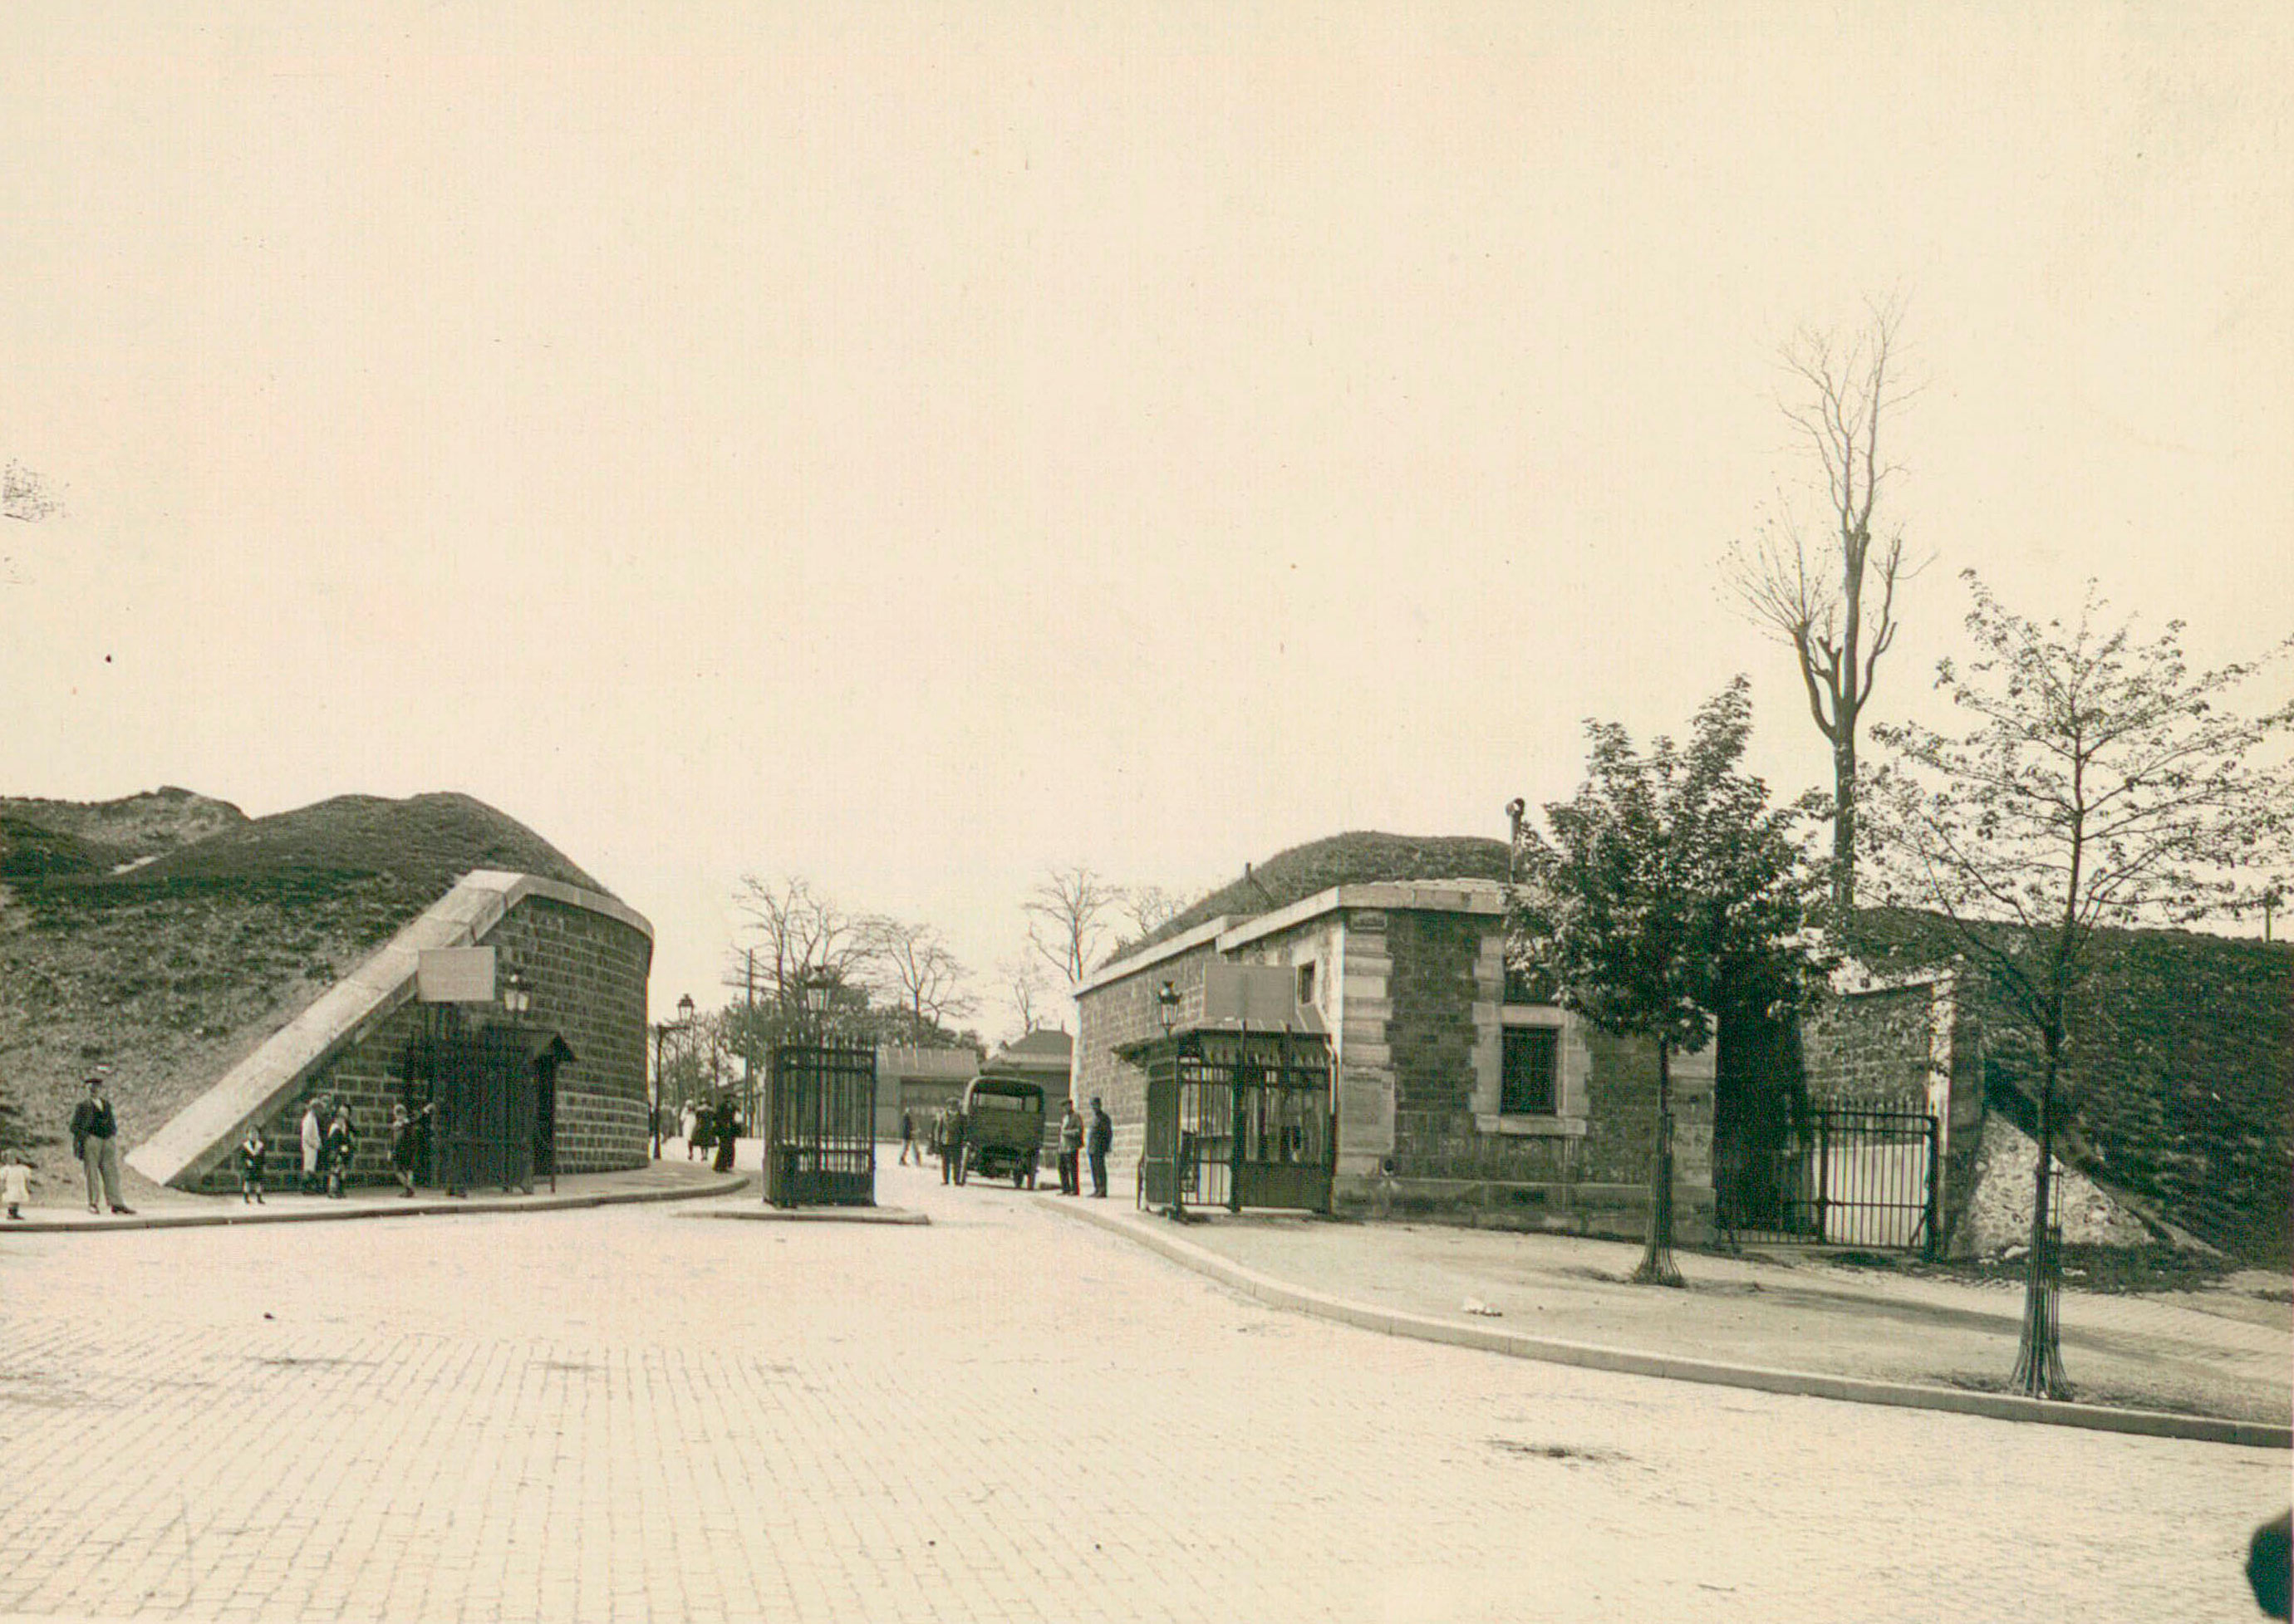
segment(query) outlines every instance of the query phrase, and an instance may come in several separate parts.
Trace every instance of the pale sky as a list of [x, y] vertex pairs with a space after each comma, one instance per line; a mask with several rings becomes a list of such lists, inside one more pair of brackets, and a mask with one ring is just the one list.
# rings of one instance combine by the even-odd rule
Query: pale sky
[[848, 905], [939, 923], [981, 977], [1021, 944], [1021, 895], [1053, 864], [1198, 890], [1288, 845], [1347, 829], [1502, 836], [1504, 801], [1570, 792], [1589, 715], [1672, 730], [1736, 670], [1755, 679], [1758, 765], [1782, 792], [1828, 781], [1787, 657], [1728, 607], [1717, 562], [1776, 489], [1809, 473], [1777, 410], [1779, 342], [1899, 294], [1904, 359], [1924, 389], [1889, 423], [1902, 468], [1883, 508], [1930, 555], [1870, 715], [1906, 715], [1955, 638], [1970, 564], [2018, 609], [2070, 612], [2089, 574], [2119, 605], [2183, 619], [2209, 661], [2251, 655], [2293, 628], [2294, 10], [2282, 4], [1985, 6], [772, 5], [394, 4], [10, 4], [0, 19], [0, 451], [64, 488], [65, 517], [3, 531], [0, 792], [99, 800], [175, 783], [265, 815], [339, 793], [463, 790], [530, 824], [655, 923], [655, 1007], [719, 1001], [739, 874], [801, 873]]

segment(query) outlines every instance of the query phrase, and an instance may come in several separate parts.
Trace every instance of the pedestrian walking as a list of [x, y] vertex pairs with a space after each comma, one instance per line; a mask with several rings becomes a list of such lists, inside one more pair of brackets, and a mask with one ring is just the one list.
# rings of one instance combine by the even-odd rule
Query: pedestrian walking
[[326, 1193], [331, 1198], [344, 1198], [345, 1185], [355, 1148], [355, 1132], [351, 1110], [346, 1102], [336, 1112], [326, 1131], [323, 1158], [326, 1170]]
[[1091, 1195], [1103, 1199], [1108, 1194], [1107, 1158], [1112, 1144], [1112, 1124], [1099, 1097], [1094, 1097], [1091, 1103], [1093, 1116], [1088, 1132], [1087, 1150], [1094, 1188]]
[[106, 1201], [114, 1214], [133, 1215], [133, 1209], [126, 1206], [119, 1192], [119, 1170], [116, 1141], [117, 1118], [102, 1070], [86, 1079], [87, 1095], [76, 1107], [70, 1125], [74, 1152], [83, 1164], [90, 1212], [101, 1212]]
[[267, 1144], [258, 1125], [250, 1121], [237, 1149], [236, 1158], [243, 1204], [264, 1204], [264, 1181]]
[[1084, 1126], [1071, 1097], [1064, 1103], [1062, 1118], [1060, 1125], [1059, 1159], [1060, 1193], [1064, 1196], [1079, 1196], [1081, 1192], [1079, 1159], [1085, 1141]]
[[913, 1154], [916, 1165], [923, 1165], [924, 1158], [922, 1149], [917, 1146], [914, 1116], [910, 1109], [904, 1108], [900, 1116], [901, 1148], [898, 1165], [907, 1165]]
[[12, 1147], [0, 1155], [0, 1204], [4, 1204], [7, 1220], [20, 1220], [22, 1216], [21, 1208], [28, 1204], [30, 1173], [20, 1151]]
[[300, 1123], [301, 1180], [302, 1192], [307, 1195], [317, 1193], [320, 1188], [320, 1163], [323, 1146], [324, 1126], [321, 1114], [321, 1100], [314, 1099], [308, 1103]]
[[679, 1116], [680, 1134], [686, 1144], [688, 1162], [693, 1159], [696, 1149], [696, 1141], [699, 1115], [694, 1102], [688, 1099], [682, 1105]]
[[395, 1103], [388, 1132], [388, 1146], [391, 1165], [402, 1190], [403, 1198], [411, 1198], [414, 1192], [414, 1173], [419, 1136], [413, 1119], [403, 1102]]
[[716, 1145], [712, 1171], [722, 1173], [733, 1171], [735, 1166], [736, 1140], [742, 1125], [733, 1100], [729, 1094], [720, 1098], [716, 1107], [714, 1127]]

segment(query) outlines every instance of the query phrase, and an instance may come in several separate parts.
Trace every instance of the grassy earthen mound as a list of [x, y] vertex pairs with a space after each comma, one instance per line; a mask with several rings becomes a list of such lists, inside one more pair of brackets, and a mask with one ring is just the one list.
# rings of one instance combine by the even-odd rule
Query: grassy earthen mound
[[109, 1063], [126, 1147], [148, 1136], [474, 868], [526, 871], [602, 891], [598, 883], [524, 825], [467, 796], [442, 792], [398, 800], [352, 795], [253, 820], [229, 804], [170, 789], [98, 805], [0, 799], [0, 1141], [26, 1147], [43, 1185], [35, 1199], [56, 1202], [70, 1173], [68, 1120], [90, 1067]]

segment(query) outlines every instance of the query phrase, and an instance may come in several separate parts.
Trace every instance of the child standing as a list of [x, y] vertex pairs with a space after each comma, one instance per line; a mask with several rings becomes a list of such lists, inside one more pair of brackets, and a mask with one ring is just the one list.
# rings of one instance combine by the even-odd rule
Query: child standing
[[267, 1144], [258, 1126], [251, 1122], [237, 1150], [239, 1173], [243, 1203], [264, 1204], [264, 1164]]
[[29, 1170], [19, 1151], [12, 1148], [0, 1155], [0, 1203], [4, 1201], [7, 1220], [20, 1220], [22, 1216], [21, 1208], [28, 1203]]

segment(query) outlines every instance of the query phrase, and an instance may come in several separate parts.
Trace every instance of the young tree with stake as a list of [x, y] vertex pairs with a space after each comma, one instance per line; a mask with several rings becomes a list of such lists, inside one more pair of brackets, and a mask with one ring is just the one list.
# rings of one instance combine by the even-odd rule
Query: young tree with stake
[[1779, 1014], [1794, 1006], [1814, 962], [1802, 931], [1816, 878], [1796, 836], [1799, 826], [1823, 811], [1820, 795], [1772, 808], [1763, 782], [1740, 770], [1750, 730], [1748, 686], [1741, 676], [1699, 710], [1686, 748], [1664, 736], [1642, 757], [1620, 725], [1590, 722], [1588, 777], [1574, 799], [1545, 808], [1546, 833], [1519, 822], [1510, 959], [1553, 981], [1560, 1003], [1612, 1035], [1640, 1037], [1656, 1045], [1657, 1081], [1647, 1244], [1634, 1280], [1677, 1287], [1683, 1282], [1672, 1257], [1673, 1162], [1670, 1068], [1674, 1052], [1696, 1053], [1714, 1037], [1723, 1003], [1750, 999]]
[[1865, 844], [1874, 901], [1908, 911], [1899, 922], [1929, 955], [1959, 954], [1985, 972], [2007, 1011], [2036, 1036], [2041, 1056], [2030, 1250], [2013, 1391], [2042, 1399], [2068, 1397], [2054, 1307], [2061, 1271], [2051, 1226], [2052, 1163], [2069, 1122], [2062, 1075], [2072, 1000], [2101, 929], [2189, 923], [2236, 906], [2241, 871], [2269, 855], [2294, 819], [2294, 780], [2284, 760], [2249, 766], [2257, 751], [2294, 730], [2294, 704], [2249, 719], [2217, 708], [2259, 665], [2191, 670], [2177, 621], [2144, 643], [2127, 623], [2111, 629], [2092, 584], [2075, 624], [2037, 623], [2003, 606], [1970, 571], [1963, 572], [1974, 599], [1965, 621], [1977, 655], [1965, 666], [1941, 662], [1935, 684], [1971, 721], [1956, 736], [1908, 724], [1873, 730], [1890, 757], [1867, 780]]

